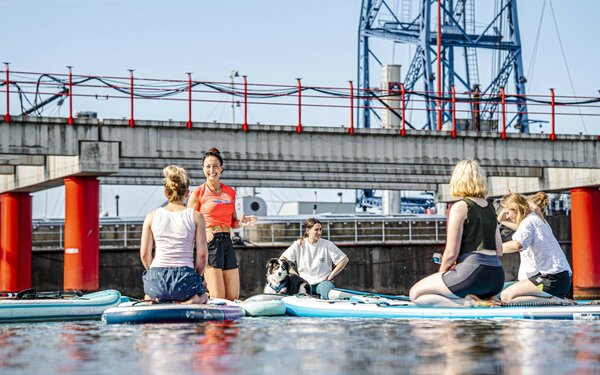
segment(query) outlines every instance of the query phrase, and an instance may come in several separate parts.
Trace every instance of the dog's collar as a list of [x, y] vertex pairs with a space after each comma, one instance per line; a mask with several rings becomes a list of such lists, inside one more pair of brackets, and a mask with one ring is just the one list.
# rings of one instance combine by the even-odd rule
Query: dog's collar
[[272, 285], [270, 281], [267, 281], [268, 285], [277, 293], [278, 293], [284, 288], [286, 283], [284, 282], [280, 284], [276, 287]]

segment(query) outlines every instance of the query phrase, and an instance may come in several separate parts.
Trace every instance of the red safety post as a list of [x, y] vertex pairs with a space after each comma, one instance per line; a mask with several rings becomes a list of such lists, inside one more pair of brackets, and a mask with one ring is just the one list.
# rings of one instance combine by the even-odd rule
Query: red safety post
[[451, 136], [452, 138], [456, 138], [456, 97], [455, 88], [453, 84], [451, 87], [451, 99], [452, 111], [451, 109], [452, 115], [452, 125]]
[[405, 123], [405, 96], [406, 92], [405, 88], [404, 83], [400, 83], [401, 95], [401, 117], [402, 115], [401, 122], [401, 128], [400, 133], [403, 138], [406, 134]]
[[437, 104], [438, 108], [437, 117], [437, 130], [440, 131], [442, 130], [442, 83], [441, 60], [442, 59], [441, 52], [441, 41], [442, 37], [441, 28], [441, 1], [443, 0], [438, 0], [437, 15], [438, 19], [437, 22], [437, 93], [438, 99]]
[[187, 72], [189, 73], [186, 73], [188, 77], [188, 120], [186, 124], [186, 128], [191, 129], [192, 127], [192, 87], [191, 72]]
[[6, 78], [5, 82], [6, 94], [6, 112], [4, 116], [4, 120], [6, 123], [10, 123], [11, 119], [10, 112], [10, 99], [9, 95], [10, 91], [9, 86], [10, 86], [9, 73], [9, 67], [10, 63], [6, 62], [4, 62], [6, 71]]
[[301, 84], [301, 78], [297, 78], [298, 99], [298, 123], [296, 128], [296, 132], [299, 134], [302, 133], [301, 111], [301, 93], [302, 89]]
[[99, 182], [96, 177], [69, 177], [64, 180], [65, 188], [65, 217], [64, 228], [65, 232], [64, 243], [64, 290], [72, 290], [92, 291], [99, 289], [99, 207], [98, 203], [99, 195]]
[[349, 133], [352, 137], [353, 136], [355, 132], [354, 125], [354, 92], [353, 83], [350, 79], [349, 83], [350, 91], [350, 122]]
[[551, 129], [550, 140], [553, 141], [556, 139], [555, 130], [555, 93], [553, 88], [550, 89], [551, 97]]
[[67, 120], [67, 124], [69, 125], [73, 125], [74, 123], [73, 114], [72, 116], [73, 110], [73, 104], [72, 100], [73, 96], [72, 86], [73, 88], [72, 81], [72, 66], [67, 66], [69, 73], [68, 71], [69, 91], [68, 93], [69, 97], [69, 115]]
[[243, 75], [244, 85], [244, 118], [242, 126], [242, 131], [247, 132], [249, 128], [248, 129], [247, 116], [247, 76]]
[[0, 195], [0, 291], [17, 292], [26, 289], [31, 288], [32, 258], [31, 245], [32, 247], [32, 196], [28, 193], [20, 193], [8, 192]]
[[505, 88], [501, 86], [500, 90], [501, 96], [501, 110], [502, 122], [501, 139], [505, 140], [506, 138], [506, 101]]
[[133, 74], [134, 70], [133, 69], [129, 69], [130, 75], [130, 115], [129, 124], [130, 128], [135, 126], [134, 115], [134, 81]]
[[577, 188], [571, 190], [571, 213], [573, 284], [573, 290], [574, 298], [579, 299], [600, 299], [600, 232], [597, 225], [600, 221], [600, 190], [597, 188]]

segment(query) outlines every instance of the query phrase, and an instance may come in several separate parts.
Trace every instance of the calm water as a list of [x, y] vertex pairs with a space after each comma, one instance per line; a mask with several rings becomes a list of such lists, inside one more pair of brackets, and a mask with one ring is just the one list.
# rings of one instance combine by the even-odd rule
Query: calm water
[[368, 373], [461, 374], [465, 373], [488, 374], [600, 374], [600, 322], [512, 321], [414, 321], [392, 320], [283, 318], [246, 318], [239, 322], [166, 325], [106, 326], [97, 321], [78, 322], [0, 325], [0, 374], [168, 374], [172, 375], [199, 374], [362, 374]]

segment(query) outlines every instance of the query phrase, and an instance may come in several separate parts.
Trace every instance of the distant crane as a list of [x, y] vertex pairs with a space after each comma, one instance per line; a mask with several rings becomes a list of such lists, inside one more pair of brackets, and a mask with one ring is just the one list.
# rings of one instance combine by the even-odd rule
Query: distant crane
[[[475, 20], [475, 0], [421, 0], [418, 15], [412, 19], [411, 11], [412, 0], [397, 0], [402, 2], [395, 12], [389, 4], [390, 0], [362, 0], [358, 39], [358, 90], [370, 89], [371, 62], [383, 65], [382, 59], [377, 56], [370, 42], [373, 38], [387, 39], [395, 43], [415, 45], [410, 65], [403, 78], [406, 91], [416, 90], [416, 85], [420, 81], [424, 92], [428, 94], [425, 101], [426, 122], [423, 128], [434, 129], [441, 123], [450, 119], [450, 103], [435, 100], [441, 92], [449, 92], [454, 84], [457, 91], [471, 92], [474, 98], [499, 96], [502, 87], [506, 87], [512, 75], [517, 98], [525, 97], [525, 85], [516, 0], [495, 0], [496, 7], [489, 22], [477, 30]], [[479, 79], [478, 49], [492, 50], [492, 77], [484, 86]], [[517, 114], [509, 123], [522, 132], [528, 132], [529, 122], [525, 100], [516, 99]], [[370, 98], [365, 96], [362, 105], [357, 107], [357, 117], [362, 127], [371, 127], [371, 115], [379, 116], [373, 109]], [[480, 113], [481, 120], [492, 120], [497, 107], [497, 100], [484, 100], [481, 107], [473, 102], [471, 110]], [[458, 61], [456, 49], [462, 49], [463, 61]], [[436, 113], [441, 114], [436, 122]], [[409, 100], [410, 92], [405, 100]]]

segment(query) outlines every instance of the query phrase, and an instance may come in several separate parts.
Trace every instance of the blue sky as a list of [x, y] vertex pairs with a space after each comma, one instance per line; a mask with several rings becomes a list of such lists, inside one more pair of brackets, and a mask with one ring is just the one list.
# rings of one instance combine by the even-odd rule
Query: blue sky
[[[345, 87], [348, 80], [356, 80], [357, 31], [361, 2], [356, 0], [250, 1], [179, 1], [169, 2], [149, 0], [58, 0], [52, 1], [34, 0], [0, 1], [1, 61], [10, 61], [12, 70], [64, 73], [67, 65], [73, 65], [75, 73], [125, 76], [132, 67], [138, 76], [183, 79], [189, 70], [197, 80], [227, 81], [232, 68], [247, 76], [253, 83], [294, 84], [297, 76], [309, 85]], [[595, 38], [597, 17], [600, 12], [600, 1], [525, 0], [518, 3], [525, 72], [530, 71], [528, 89], [530, 93], [545, 93], [553, 86], [558, 94], [573, 95], [551, 12], [552, 5], [576, 93], [581, 96], [597, 96], [600, 82], [597, 64], [600, 54]], [[105, 210], [114, 215], [114, 194], [121, 195], [120, 212], [122, 216], [140, 216], [162, 201], [160, 191], [151, 187], [130, 188], [107, 186], [102, 189]], [[34, 195], [34, 216], [62, 217], [61, 188]], [[262, 189], [262, 195], [270, 204], [270, 213], [274, 213], [281, 200], [314, 200], [314, 190], [298, 191], [294, 189]], [[250, 114], [250, 122], [294, 124], [296, 112], [263, 110], [256, 107]], [[80, 103], [74, 110], [97, 110], [100, 117], [122, 117], [128, 115], [126, 104]], [[231, 109], [223, 104], [195, 111], [197, 121], [231, 121]], [[386, 43], [377, 43], [378, 56], [384, 56], [388, 63], [406, 64], [407, 48]], [[575, 119], [563, 124], [559, 131], [600, 134], [598, 121]], [[136, 107], [142, 117], [185, 119], [185, 115], [140, 104]], [[340, 123], [336, 113], [308, 112], [302, 117], [305, 124]], [[534, 43], [544, 2], [546, 4], [535, 63], [531, 70]], [[476, 4], [482, 14], [495, 4], [493, 0], [478, 0]], [[337, 200], [337, 191], [319, 191], [319, 200]], [[344, 201], [353, 201], [354, 192], [344, 190]], [[490, 69], [481, 65], [482, 72]], [[413, 10], [419, 7], [415, 0]]]

